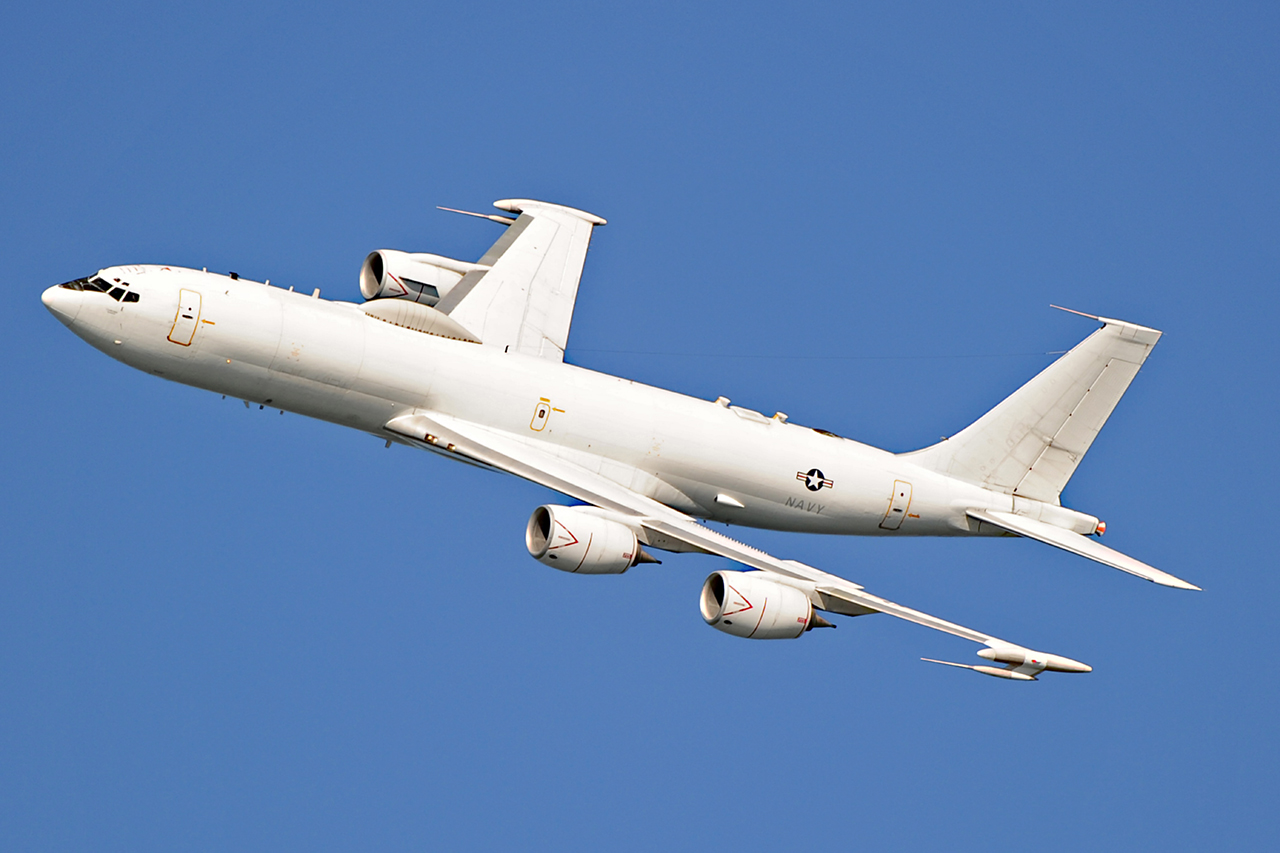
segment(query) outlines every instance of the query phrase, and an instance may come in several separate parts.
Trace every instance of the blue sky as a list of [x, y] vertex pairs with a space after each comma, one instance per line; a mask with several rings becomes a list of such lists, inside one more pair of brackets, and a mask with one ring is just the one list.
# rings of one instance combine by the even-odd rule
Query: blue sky
[[[169, 4], [20, 4], [0, 14], [0, 260], [6, 285], [0, 600], [0, 829], [6, 849], [704, 849], [714, 846], [985, 850], [1265, 849], [1276, 844], [1275, 514], [1280, 16], [1273, 4], [832, 4], [801, 10], [746, 4], [365, 4], [355, 7], [255, 2], [195, 10]], [[1095, 673], [1014, 685], [917, 662], [923, 656], [975, 661], [970, 644], [877, 616], [788, 643], [747, 643], [707, 629], [696, 612], [698, 584], [723, 561], [681, 555], [617, 578], [573, 578], [541, 567], [523, 552], [523, 523], [547, 491], [297, 417], [263, 412], [137, 373], [90, 350], [42, 309], [40, 289], [113, 263], [160, 262], [229, 271], [356, 301], [359, 261], [383, 246], [476, 259], [498, 227], [436, 211], [523, 196], [572, 204], [610, 219], [593, 240], [570, 339], [569, 361], [706, 398], [718, 396], [900, 451], [962, 428], [1095, 327], [1049, 303], [1153, 325], [1167, 333], [1069, 486], [1064, 501], [1109, 521], [1108, 544], [1203, 586], [1203, 594], [1170, 591], [1027, 541], [871, 541], [740, 531], [752, 543], [848, 576], [884, 596], [1095, 665]]]

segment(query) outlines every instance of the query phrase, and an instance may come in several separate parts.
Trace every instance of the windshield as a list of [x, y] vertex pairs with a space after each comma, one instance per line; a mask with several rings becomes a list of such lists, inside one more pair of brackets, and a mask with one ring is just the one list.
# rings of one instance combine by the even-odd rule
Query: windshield
[[101, 292], [105, 293], [116, 301], [131, 302], [140, 302], [139, 294], [129, 289], [129, 283], [115, 279], [114, 284], [106, 281], [100, 277], [96, 276], [92, 278], [82, 278], [62, 283], [59, 287], [80, 291]]

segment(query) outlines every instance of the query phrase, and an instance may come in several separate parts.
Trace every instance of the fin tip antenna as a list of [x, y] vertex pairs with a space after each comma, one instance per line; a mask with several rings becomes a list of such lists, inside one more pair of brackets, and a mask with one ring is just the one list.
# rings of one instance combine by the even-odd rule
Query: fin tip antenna
[[515, 220], [514, 218], [497, 215], [486, 214], [441, 206], [437, 206], [437, 209], [489, 220], [506, 225], [514, 224]]
[[1080, 311], [1052, 304], [1049, 304], [1051, 308], [1074, 314], [1092, 319], [1101, 321], [1102, 318], [1098, 316], [1090, 314]]

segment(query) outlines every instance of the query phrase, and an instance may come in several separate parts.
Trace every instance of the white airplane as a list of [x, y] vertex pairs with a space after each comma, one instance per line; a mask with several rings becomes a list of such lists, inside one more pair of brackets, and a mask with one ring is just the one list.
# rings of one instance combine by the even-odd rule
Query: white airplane
[[701, 400], [562, 363], [578, 286], [593, 228], [606, 220], [578, 209], [528, 199], [495, 201], [495, 207], [516, 216], [474, 214], [506, 225], [504, 233], [476, 264], [430, 254], [380, 250], [366, 257], [359, 275], [364, 304], [339, 302], [202, 270], [150, 265], [117, 266], [45, 290], [41, 301], [73, 332], [114, 359], [160, 377], [365, 431], [388, 440], [525, 478], [590, 506], [539, 506], [529, 520], [525, 539], [530, 556], [555, 569], [583, 574], [619, 574], [640, 563], [657, 562], [645, 549], [716, 554], [748, 569], [714, 571], [703, 584], [699, 605], [706, 623], [733, 636], [761, 639], [793, 638], [831, 623], [822, 614], [887, 614], [982, 644], [983, 666], [925, 659], [1011, 680], [1033, 681], [1040, 672], [1091, 672], [1088, 664], [1018, 645], [875, 596], [861, 586], [803, 563], [774, 557], [705, 526], [699, 519], [776, 530], [880, 536], [1024, 536], [1169, 587], [1199, 588], [1100, 544], [1100, 519], [1061, 506], [1058, 495], [1162, 333], [1129, 322], [1095, 317], [1103, 326], [965, 430], [931, 447], [899, 455], [731, 404], [728, 399]]

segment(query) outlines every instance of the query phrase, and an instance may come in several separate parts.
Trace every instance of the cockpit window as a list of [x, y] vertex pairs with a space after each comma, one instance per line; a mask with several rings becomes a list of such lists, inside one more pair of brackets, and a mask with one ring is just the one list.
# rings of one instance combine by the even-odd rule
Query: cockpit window
[[104, 289], [108, 291], [108, 295], [113, 299], [117, 301], [130, 302], [139, 302], [139, 294], [127, 289], [129, 286], [129, 282], [120, 282], [115, 286], [106, 285], [106, 282], [102, 282]]
[[113, 300], [134, 303], [141, 301], [139, 294], [128, 289], [129, 283], [116, 280], [116, 284], [112, 284], [99, 277], [82, 278], [62, 283], [57, 286], [69, 289], [80, 291], [100, 292], [108, 294]]

